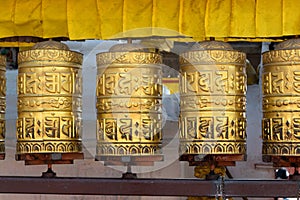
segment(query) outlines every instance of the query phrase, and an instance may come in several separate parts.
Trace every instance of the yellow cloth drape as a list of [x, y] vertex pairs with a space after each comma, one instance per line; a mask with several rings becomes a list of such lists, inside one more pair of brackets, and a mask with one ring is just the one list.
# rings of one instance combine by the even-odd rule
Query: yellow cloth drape
[[300, 35], [300, 13], [298, 9], [300, 5], [300, 1], [296, 0], [138, 0], [25, 0], [0, 0], [0, 38], [19, 36], [31, 36], [45, 38], [66, 37], [71, 40], [94, 39], [107, 39], [127, 37], [147, 37], [151, 36], [174, 37], [187, 37], [197, 41], [213, 37], [217, 39], [230, 40], [261, 41], [277, 39], [283, 36]]

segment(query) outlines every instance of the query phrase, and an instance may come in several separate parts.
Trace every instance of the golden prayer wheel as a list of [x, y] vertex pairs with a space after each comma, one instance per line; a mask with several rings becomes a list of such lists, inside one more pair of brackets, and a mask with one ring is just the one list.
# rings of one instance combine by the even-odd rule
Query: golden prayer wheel
[[300, 69], [300, 39], [291, 39], [278, 44], [274, 50], [267, 52], [263, 54], [262, 88], [263, 100], [263, 113], [262, 126], [263, 148], [263, 155], [276, 156], [293, 156], [300, 155]]
[[0, 55], [0, 154], [4, 154], [5, 152], [5, 134], [6, 130], [5, 121], [6, 99], [6, 57], [2, 55]]
[[113, 157], [122, 159], [122, 156], [140, 157], [161, 155], [161, 145], [162, 135], [161, 131], [162, 125], [162, 113], [161, 109], [162, 99], [162, 57], [158, 53], [152, 52], [140, 45], [136, 44], [120, 44], [112, 47], [109, 52], [97, 54], [97, 99], [97, 146], [96, 159], [106, 161], [110, 160]]
[[19, 68], [18, 71], [18, 108], [17, 131], [17, 154], [34, 153], [73, 153], [82, 151], [81, 134], [82, 125], [81, 121], [82, 105], [82, 54], [76, 52], [70, 51], [67, 45], [53, 41], [37, 43], [31, 50], [19, 52], [18, 57]]
[[246, 54], [233, 50], [229, 44], [223, 42], [213, 41], [206, 41], [194, 45], [188, 52], [181, 54], [180, 61], [181, 78], [180, 81], [180, 146], [179, 150], [182, 155], [213, 154], [246, 154], [246, 117], [245, 113], [246, 99]]

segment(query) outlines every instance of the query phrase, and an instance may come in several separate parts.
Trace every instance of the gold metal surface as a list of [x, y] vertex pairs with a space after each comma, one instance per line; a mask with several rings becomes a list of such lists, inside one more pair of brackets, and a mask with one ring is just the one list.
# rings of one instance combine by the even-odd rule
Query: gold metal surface
[[161, 70], [162, 59], [159, 54], [148, 52], [140, 48], [140, 45], [134, 48], [135, 44], [128, 44], [124, 46], [112, 47], [112, 51], [108, 52], [97, 54], [97, 64], [98, 68], [97, 77], [97, 142], [97, 148], [96, 157], [111, 156], [148, 156], [161, 154], [160, 146], [161, 146], [162, 135], [161, 131], [162, 125], [162, 113], [161, 109], [162, 97], [162, 68]]
[[82, 152], [81, 135], [81, 121], [82, 103], [81, 99], [82, 93], [82, 68], [81, 70], [82, 56], [80, 53], [69, 51], [67, 46], [62, 43], [51, 41], [38, 43], [31, 50], [19, 52], [18, 57], [19, 66], [18, 77], [18, 108], [17, 131], [17, 154], [28, 153], [65, 153]]
[[0, 55], [0, 154], [4, 154], [5, 152], [5, 135], [6, 129], [5, 120], [6, 102], [6, 57], [2, 55]]
[[231, 49], [230, 44], [214, 41], [200, 43], [187, 52], [182, 54], [180, 58], [180, 68], [181, 72], [180, 89], [181, 100], [180, 105], [180, 148], [179, 150], [181, 154], [246, 154], [246, 117], [245, 113], [246, 99], [246, 63], [245, 54]]
[[299, 71], [300, 63], [300, 39], [292, 39], [281, 43], [276, 46], [275, 50], [267, 52], [263, 54], [262, 90], [263, 94], [263, 116], [262, 125], [263, 147], [263, 155], [280, 156], [291, 156], [300, 155], [300, 69]]

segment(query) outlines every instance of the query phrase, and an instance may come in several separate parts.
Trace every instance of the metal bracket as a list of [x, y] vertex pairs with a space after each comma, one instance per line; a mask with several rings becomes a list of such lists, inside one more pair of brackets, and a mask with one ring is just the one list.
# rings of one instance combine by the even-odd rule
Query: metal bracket
[[218, 200], [219, 200], [220, 196], [222, 200], [226, 200], [225, 187], [225, 181], [223, 176], [220, 176], [218, 180], [217, 181], [216, 188], [216, 192], [215, 199]]
[[48, 164], [48, 170], [46, 172], [42, 172], [42, 178], [55, 178], [56, 177], [56, 173], [52, 170], [52, 165], [50, 164]]

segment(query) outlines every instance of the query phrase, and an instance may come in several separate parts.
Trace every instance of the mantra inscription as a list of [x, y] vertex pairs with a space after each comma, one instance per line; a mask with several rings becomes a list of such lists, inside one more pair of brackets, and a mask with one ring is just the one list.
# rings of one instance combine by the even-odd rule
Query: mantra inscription
[[5, 152], [5, 140], [6, 124], [5, 120], [6, 102], [6, 57], [2, 55], [0, 55], [0, 154], [4, 154]]
[[[82, 70], [79, 61], [82, 60], [82, 55], [75, 52], [71, 52], [66, 50], [48, 49], [36, 49], [19, 53], [20, 61], [18, 75], [18, 108], [17, 131], [17, 153], [47, 153], [82, 152], [81, 142], [82, 122], [81, 123], [82, 102], [81, 98], [82, 90]], [[66, 57], [72, 55], [76, 58]], [[32, 56], [28, 58], [25, 56]], [[57, 63], [59, 60], [60, 64]]]
[[246, 83], [245, 60], [245, 54], [231, 50], [207, 50], [201, 49], [181, 54], [180, 65], [181, 76], [180, 81], [180, 93], [181, 97], [180, 108], [180, 146], [179, 150], [181, 154], [246, 154], [246, 117], [245, 113], [246, 105]]
[[[270, 51], [263, 54], [264, 67], [262, 73], [262, 89], [263, 97], [262, 101], [263, 105], [262, 133], [263, 143], [263, 155], [286, 156], [294, 156], [300, 154], [300, 73], [299, 66], [300, 68], [299, 57], [300, 49], [292, 49], [293, 41], [285, 41], [290, 44], [289, 49], [285, 49]], [[278, 46], [284, 48], [284, 42]]]
[[[97, 102], [96, 106], [97, 110], [97, 156], [113, 156], [132, 155], [136, 156], [141, 155], [154, 155], [161, 154], [162, 126], [162, 113], [161, 109], [162, 99], [162, 78], [161, 59], [159, 54], [140, 52], [109, 52], [98, 54], [97, 58], [98, 71], [97, 76], [97, 87], [96, 91], [97, 97]], [[115, 58], [109, 64], [107, 60], [100, 60], [104, 58], [109, 59]], [[123, 55], [119, 59], [118, 55]], [[124, 63], [120, 62], [124, 59]]]

